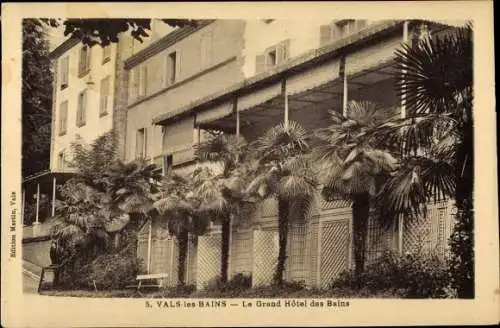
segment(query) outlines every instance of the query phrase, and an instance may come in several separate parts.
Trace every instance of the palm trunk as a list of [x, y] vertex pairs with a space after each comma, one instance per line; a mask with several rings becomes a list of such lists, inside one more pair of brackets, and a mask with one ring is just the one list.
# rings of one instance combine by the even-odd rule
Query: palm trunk
[[368, 231], [369, 209], [369, 193], [364, 193], [362, 194], [358, 194], [353, 196], [352, 213], [353, 219], [354, 251], [355, 270], [355, 274], [358, 275], [364, 271], [366, 246], [366, 239]]
[[458, 145], [456, 155], [456, 179], [457, 183], [455, 197], [457, 212], [456, 218], [457, 220], [451, 240], [451, 244], [452, 258], [454, 262], [451, 266], [453, 284], [457, 289], [458, 297], [463, 298], [474, 298], [475, 291], [474, 288], [474, 233], [473, 210], [473, 172], [474, 168], [473, 157], [473, 129], [471, 108], [468, 108], [462, 129], [462, 141]]
[[181, 286], [185, 285], [185, 274], [186, 268], [185, 264], [188, 246], [188, 230], [184, 228], [178, 237], [179, 248], [178, 263], [178, 280], [177, 285]]
[[288, 234], [289, 226], [289, 202], [285, 200], [281, 199], [278, 202], [278, 223], [279, 245], [279, 249], [278, 260], [274, 277], [275, 283], [282, 287], [284, 278], [284, 273], [287, 255], [286, 256]]
[[222, 224], [221, 247], [221, 268], [220, 275], [222, 284], [228, 282], [228, 274], [229, 254], [229, 250], [230, 244], [229, 240], [230, 234], [230, 224], [231, 220], [230, 215], [227, 215], [225, 219], [223, 220]]

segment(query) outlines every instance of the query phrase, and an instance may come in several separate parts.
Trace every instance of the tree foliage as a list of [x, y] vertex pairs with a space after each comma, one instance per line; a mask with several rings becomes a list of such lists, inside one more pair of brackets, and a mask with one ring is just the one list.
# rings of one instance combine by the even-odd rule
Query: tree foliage
[[22, 35], [23, 39], [22, 50], [22, 153], [22, 171], [23, 177], [49, 168], [52, 107], [52, 83], [53, 75], [48, 56], [49, 50], [49, 46], [45, 32], [42, 26], [34, 19], [24, 19], [22, 23]]
[[310, 149], [311, 135], [297, 122], [291, 121], [273, 127], [255, 142], [252, 146], [253, 157], [258, 159], [258, 165], [255, 170], [253, 180], [248, 186], [246, 192], [262, 199], [273, 197], [278, 201], [278, 220], [279, 252], [273, 281], [281, 287], [284, 283], [284, 271], [287, 257], [286, 253], [288, 241], [289, 226], [292, 219], [303, 220], [307, 218], [312, 207], [316, 192], [316, 177], [310, 156]]
[[402, 166], [392, 177], [387, 186], [386, 192], [382, 193], [378, 203], [393, 213], [418, 214], [427, 201], [453, 198], [457, 209], [457, 221], [450, 242], [453, 257], [450, 262], [453, 287], [457, 289], [459, 297], [474, 297], [473, 209], [473, 123], [472, 119], [473, 97], [472, 42], [472, 25], [453, 30], [447, 34], [424, 38], [415, 44], [403, 46], [396, 54], [396, 68], [406, 73], [399, 77], [398, 91], [406, 100], [408, 114], [406, 118], [392, 121], [382, 126], [377, 132], [387, 144], [396, 145], [400, 153]]
[[[62, 24], [64, 27], [64, 36], [68, 36], [80, 40], [83, 44], [91, 46], [97, 45], [106, 46], [112, 43], [118, 42], [118, 34], [128, 31], [133, 38], [141, 42], [146, 38], [150, 36], [151, 30], [151, 19], [75, 19], [40, 19], [44, 24], [51, 27], [57, 27]], [[173, 27], [181, 27], [189, 25], [195, 25], [198, 21], [185, 19], [162, 19], [163, 22]]]
[[[343, 197], [352, 201], [355, 270], [357, 274], [361, 274], [365, 265], [366, 241], [368, 230], [368, 221], [370, 217], [370, 208], [374, 207], [374, 201], [383, 188], [388, 177], [397, 167], [397, 160], [388, 148], [379, 148], [370, 134], [395, 114], [393, 108], [387, 108], [377, 103], [365, 101], [352, 101], [347, 104], [345, 117], [337, 111], [331, 111], [331, 123], [329, 127], [317, 131], [317, 136], [320, 141], [314, 152], [314, 156], [325, 174], [324, 178], [323, 197], [327, 200], [333, 200]], [[395, 222], [389, 222], [388, 226], [392, 226]]]

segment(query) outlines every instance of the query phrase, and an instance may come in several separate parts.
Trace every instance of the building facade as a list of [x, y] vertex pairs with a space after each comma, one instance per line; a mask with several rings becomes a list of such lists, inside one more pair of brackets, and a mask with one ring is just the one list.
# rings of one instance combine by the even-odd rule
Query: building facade
[[[392, 65], [395, 50], [419, 35], [427, 27], [434, 33], [443, 33], [443, 25], [422, 22], [346, 20], [304, 23], [284, 20], [224, 21], [217, 20], [200, 27], [194, 32], [157, 50], [153, 44], [126, 63], [129, 68], [129, 104], [126, 139], [127, 159], [145, 155], [163, 167], [168, 166], [180, 172], [193, 168], [193, 145], [199, 141], [205, 130], [213, 129], [243, 136], [248, 141], [253, 141], [273, 126], [288, 120], [296, 121], [309, 130], [328, 126], [328, 109], [343, 111], [348, 100], [367, 100], [401, 108], [401, 115], [405, 115], [404, 104], [395, 91], [394, 69]], [[310, 286], [325, 286], [342, 271], [353, 266], [351, 210], [349, 201], [326, 202], [319, 199], [312, 214], [305, 222], [295, 222], [290, 229], [285, 276], [287, 280], [303, 281]], [[239, 221], [245, 223], [232, 228], [229, 265], [230, 276], [238, 273], [251, 274], [253, 285], [270, 283], [276, 265], [278, 250], [277, 207], [276, 200], [270, 199], [262, 203], [253, 216]], [[452, 226], [451, 206], [448, 202], [429, 206], [429, 215], [421, 222], [402, 222], [395, 230], [383, 231], [370, 221], [367, 257], [370, 262], [388, 250], [403, 252], [423, 248], [435, 250], [442, 255]], [[154, 222], [140, 233], [138, 256], [144, 260], [150, 273], [170, 273], [169, 284], [175, 284], [177, 248], [175, 239]], [[206, 234], [190, 240], [187, 263], [187, 281], [201, 288], [218, 275], [220, 266], [220, 229], [215, 226]], [[203, 72], [204, 64], [212, 62], [209, 72]], [[155, 53], [146, 59], [135, 60], [147, 53]]]

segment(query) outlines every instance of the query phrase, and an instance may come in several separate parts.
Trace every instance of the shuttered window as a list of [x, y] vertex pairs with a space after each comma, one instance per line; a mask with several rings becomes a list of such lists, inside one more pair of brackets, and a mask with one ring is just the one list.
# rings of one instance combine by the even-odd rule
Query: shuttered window
[[61, 59], [61, 69], [60, 80], [61, 90], [67, 87], [68, 87], [69, 81], [69, 56], [67, 56]]
[[136, 139], [136, 147], [135, 151], [136, 155], [136, 158], [143, 158], [147, 157], [147, 128], [142, 128], [137, 130]]
[[79, 75], [80, 77], [87, 74], [90, 70], [91, 58], [91, 48], [87, 46], [83, 46], [80, 51], [79, 64]]
[[76, 127], [80, 127], [86, 124], [86, 120], [87, 102], [87, 90], [83, 90], [78, 96], [78, 103], [76, 119]]
[[168, 86], [175, 83], [177, 79], [178, 69], [178, 56], [177, 52], [171, 52], [167, 57], [166, 78], [166, 82], [167, 86]]
[[57, 167], [59, 170], [63, 170], [65, 165], [65, 156], [64, 151], [62, 151], [58, 153], [58, 158]]
[[164, 128], [163, 139], [163, 150], [164, 154], [169, 154], [173, 156], [173, 165], [176, 165], [184, 163], [194, 159], [193, 149], [192, 147], [194, 139], [194, 117], [190, 117], [173, 123]]
[[59, 135], [63, 135], [66, 134], [67, 130], [67, 125], [68, 105], [68, 101], [65, 101], [60, 104], [59, 117], [59, 127], [58, 125], [59, 131]]
[[102, 48], [103, 52], [103, 56], [102, 60], [103, 64], [109, 61], [110, 61], [111, 57], [111, 45], [109, 45]]
[[290, 40], [288, 39], [283, 41], [278, 44], [273, 46], [266, 49], [263, 54], [256, 56], [256, 74], [259, 74], [265, 71], [273, 68], [279, 65], [289, 59], [290, 55], [289, 56]]
[[104, 116], [108, 114], [109, 101], [110, 97], [110, 76], [108, 76], [101, 80], [100, 91], [100, 106], [99, 113], [100, 117]]

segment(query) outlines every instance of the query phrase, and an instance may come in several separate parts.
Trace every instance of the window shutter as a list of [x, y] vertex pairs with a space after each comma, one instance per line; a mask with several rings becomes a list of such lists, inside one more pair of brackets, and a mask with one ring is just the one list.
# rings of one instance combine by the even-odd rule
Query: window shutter
[[289, 59], [289, 55], [290, 39], [288, 39], [284, 41], [280, 43], [280, 45], [278, 46], [277, 55], [277, 59], [278, 57], [277, 63], [280, 64], [284, 62]]
[[108, 76], [101, 80], [100, 105], [100, 116], [103, 116], [107, 114], [109, 96], [110, 78], [109, 76]]
[[143, 153], [144, 157], [147, 157], [148, 155], [148, 128], [145, 127], [143, 130], [143, 149]]
[[321, 26], [320, 27], [320, 46], [323, 46], [331, 42], [332, 40], [332, 25], [323, 25]]
[[91, 65], [91, 48], [89, 47], [87, 47], [86, 56], [86, 62], [85, 60], [86, 65], [85, 69], [88, 70], [90, 69]]
[[62, 135], [63, 135], [66, 133], [67, 123], [68, 101], [65, 101], [60, 104], [59, 130], [59, 134]]
[[103, 49], [102, 47], [103, 51], [103, 62], [106, 62], [109, 58], [110, 60], [111, 54], [111, 44], [107, 46], [106, 45]]
[[265, 54], [261, 54], [256, 56], [256, 65], [255, 70], [256, 74], [259, 74], [265, 71]]
[[83, 93], [82, 101], [81, 120], [81, 125], [85, 125], [86, 123], [86, 118], [87, 100], [87, 93], [86, 89]]
[[181, 71], [180, 70], [180, 55], [178, 51], [176, 51], [175, 54], [175, 73], [173, 81], [174, 83], [178, 81], [179, 80]]
[[82, 114], [81, 116], [82, 108], [82, 96], [81, 92], [78, 96], [77, 110], [76, 115], [76, 126], [79, 127], [81, 126], [81, 120]]
[[68, 86], [69, 74], [69, 56], [66, 57], [61, 60], [61, 88], [66, 87]]

